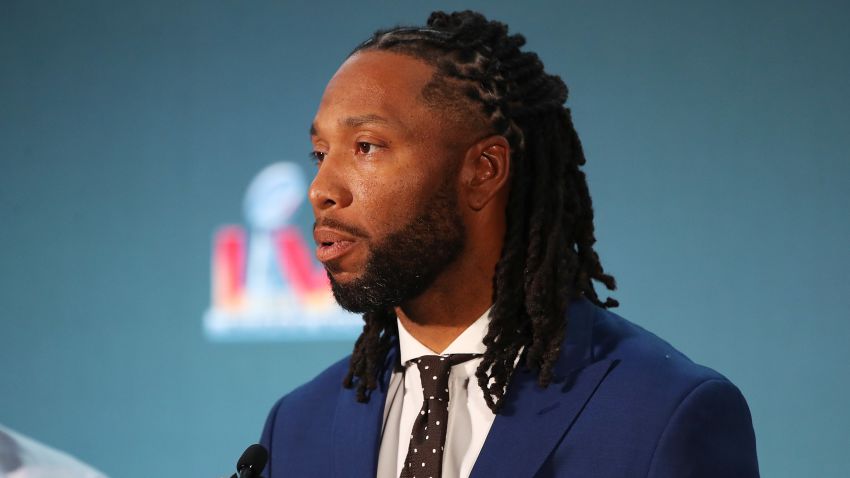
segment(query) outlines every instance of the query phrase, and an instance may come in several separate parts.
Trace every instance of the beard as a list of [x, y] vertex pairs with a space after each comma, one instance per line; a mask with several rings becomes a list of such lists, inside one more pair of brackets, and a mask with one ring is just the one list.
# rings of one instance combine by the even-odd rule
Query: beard
[[418, 297], [430, 287], [441, 273], [461, 255], [466, 243], [466, 231], [459, 212], [453, 175], [449, 174], [425, 206], [422, 212], [399, 230], [389, 234], [370, 248], [362, 276], [345, 284], [337, 282], [329, 269], [328, 273], [334, 297], [341, 307], [351, 312], [362, 313], [386, 310]]

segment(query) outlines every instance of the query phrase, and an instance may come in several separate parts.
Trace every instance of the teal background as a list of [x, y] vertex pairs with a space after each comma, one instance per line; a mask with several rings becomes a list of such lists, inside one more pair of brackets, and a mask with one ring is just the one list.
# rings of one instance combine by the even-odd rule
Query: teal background
[[200, 319], [209, 302], [209, 241], [217, 225], [242, 221], [240, 201], [250, 179], [266, 164], [283, 159], [307, 162], [307, 130], [324, 86], [348, 51], [378, 27], [423, 22], [432, 8], [474, 8], [509, 23], [569, 86], [576, 124], [585, 145], [603, 263], [619, 280], [620, 313], [665, 338], [694, 359], [727, 374], [742, 389], [752, 408], [763, 477], [850, 477], [850, 346], [848, 271], [850, 264], [850, 120], [850, 5], [845, 2], [675, 2], [415, 2], [365, 1], [346, 3], [245, 1], [149, 2], [2, 0], [0, 12], [0, 423], [83, 458], [113, 477], [140, 478], [176, 470], [198, 477], [228, 475], [243, 448], [258, 438], [266, 412], [277, 398], [351, 350], [348, 342], [210, 344], [204, 337]]

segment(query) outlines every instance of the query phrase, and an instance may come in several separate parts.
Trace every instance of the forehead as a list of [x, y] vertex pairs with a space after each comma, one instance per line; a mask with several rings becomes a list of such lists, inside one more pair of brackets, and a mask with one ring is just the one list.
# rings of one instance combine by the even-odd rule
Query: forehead
[[416, 118], [417, 114], [421, 115], [426, 106], [421, 99], [421, 93], [432, 77], [434, 72], [433, 67], [418, 59], [396, 53], [380, 51], [363, 51], [352, 56], [343, 63], [326, 87], [316, 118], [316, 124], [335, 119], [343, 122], [343, 116], [358, 116], [377, 115], [405, 124]]

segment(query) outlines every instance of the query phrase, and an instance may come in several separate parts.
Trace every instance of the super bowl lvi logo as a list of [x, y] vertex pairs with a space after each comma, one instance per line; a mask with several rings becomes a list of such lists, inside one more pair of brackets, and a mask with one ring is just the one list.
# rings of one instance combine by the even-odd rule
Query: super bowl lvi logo
[[294, 217], [306, 199], [307, 184], [300, 166], [294, 163], [282, 162], [269, 165], [256, 176], [247, 189], [244, 201], [244, 213], [247, 226], [225, 224], [216, 231], [213, 238], [211, 259], [211, 305], [204, 317], [204, 326], [208, 337], [215, 340], [317, 340], [355, 337], [362, 325], [360, 318], [341, 309], [333, 299], [327, 275], [321, 265], [313, 259], [313, 249], [301, 230], [294, 222]]

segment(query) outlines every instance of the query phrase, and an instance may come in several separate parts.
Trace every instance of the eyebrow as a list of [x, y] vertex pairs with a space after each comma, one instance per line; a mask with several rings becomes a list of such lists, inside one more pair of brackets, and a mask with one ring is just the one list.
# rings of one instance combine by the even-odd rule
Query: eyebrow
[[[348, 117], [341, 120], [339, 122], [349, 128], [353, 128], [369, 124], [390, 124], [390, 121], [386, 118], [376, 114], [367, 114], [363, 115]], [[310, 127], [310, 136], [316, 136], [318, 131], [318, 130], [314, 122]]]

